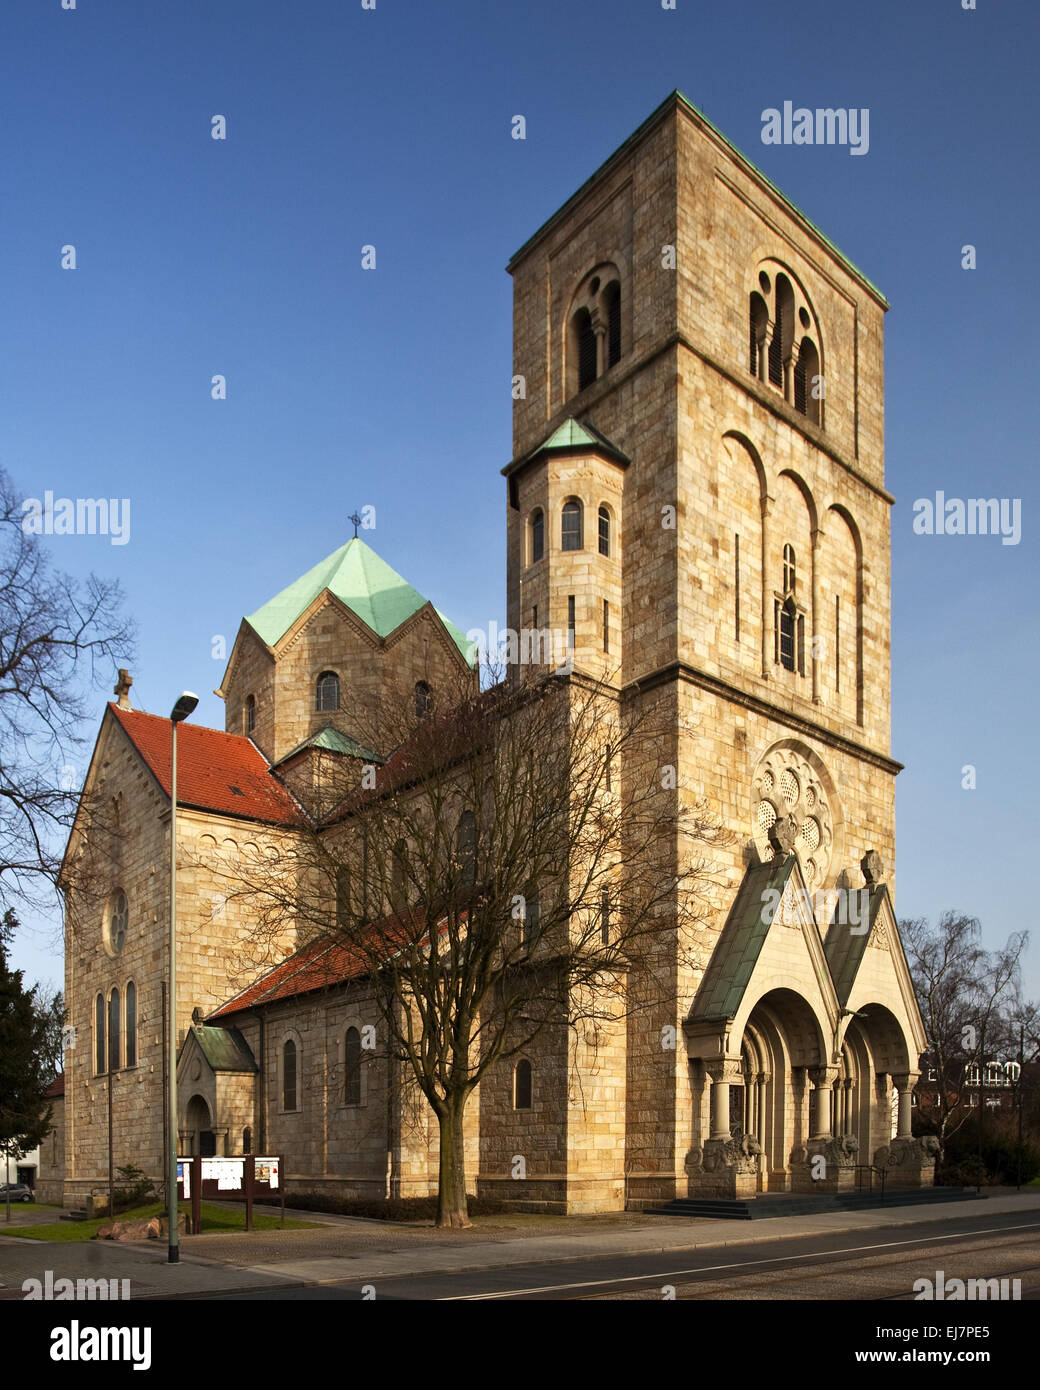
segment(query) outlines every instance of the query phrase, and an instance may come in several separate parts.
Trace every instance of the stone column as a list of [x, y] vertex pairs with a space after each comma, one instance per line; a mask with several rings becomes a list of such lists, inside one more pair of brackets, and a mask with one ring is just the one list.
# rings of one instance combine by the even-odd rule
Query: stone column
[[596, 340], [596, 379], [603, 375], [607, 369], [607, 356], [606, 345], [607, 325], [597, 305], [591, 312], [591, 326]]
[[710, 1138], [715, 1139], [729, 1139], [729, 1095], [730, 1083], [728, 1079], [713, 1079], [711, 1095], [711, 1129]]
[[821, 1067], [812, 1069], [810, 1073], [816, 1092], [816, 1133], [809, 1138], [832, 1138], [832, 1088], [837, 1076], [837, 1067]]
[[766, 1112], [767, 1104], [767, 1086], [770, 1078], [768, 1073], [763, 1072], [758, 1075], [758, 1099], [756, 1120], [757, 1130], [756, 1136], [763, 1148], [763, 1152], [767, 1152], [766, 1141], [767, 1116]]
[[910, 1138], [912, 1133], [912, 1095], [913, 1089], [919, 1079], [919, 1073], [912, 1073], [908, 1073], [893, 1075], [892, 1080], [898, 1092], [898, 1114], [896, 1138]]

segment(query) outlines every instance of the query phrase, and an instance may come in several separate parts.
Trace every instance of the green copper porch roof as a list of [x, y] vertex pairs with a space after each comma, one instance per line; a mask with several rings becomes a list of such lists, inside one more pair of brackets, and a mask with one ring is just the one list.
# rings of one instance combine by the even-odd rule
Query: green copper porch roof
[[[773, 914], [765, 910], [770, 902], [779, 903], [796, 862], [793, 854], [780, 861], [774, 859], [747, 869], [710, 962], [697, 993], [690, 1015], [690, 1019], [710, 1019], [733, 1018], [737, 1012], [769, 931]], [[773, 889], [778, 896], [764, 896]]]
[[[268, 646], [273, 647], [326, 588], [381, 638], [386, 638], [428, 601], [360, 539], [354, 537], [245, 619]], [[473, 646], [452, 622], [435, 609], [456, 645], [465, 657], [472, 662]]]
[[255, 1072], [258, 1068], [251, 1052], [238, 1028], [201, 1025], [192, 1025], [191, 1032], [213, 1071]]
[[839, 922], [837, 907], [824, 942], [824, 952], [840, 1006], [844, 1008], [848, 1001], [883, 901], [889, 898], [887, 886], [883, 883], [871, 888], [869, 895], [868, 923]]
[[626, 467], [631, 461], [629, 456], [591, 424], [584, 424], [569, 416], [549, 437], [525, 454], [513, 460], [500, 471], [506, 477], [520, 469], [544, 453], [577, 450], [581, 451], [594, 450], [611, 458]]

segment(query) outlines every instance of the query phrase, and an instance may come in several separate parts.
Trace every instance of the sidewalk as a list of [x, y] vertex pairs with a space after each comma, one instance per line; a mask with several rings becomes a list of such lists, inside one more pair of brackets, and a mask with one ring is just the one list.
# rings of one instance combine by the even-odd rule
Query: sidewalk
[[[0, 1299], [22, 1298], [22, 1281], [51, 1269], [55, 1277], [130, 1278], [132, 1299], [255, 1291], [279, 1287], [347, 1282], [360, 1284], [408, 1274], [469, 1271], [623, 1254], [687, 1251], [749, 1243], [765, 1243], [829, 1232], [866, 1232], [880, 1227], [905, 1226], [1012, 1212], [1034, 1221], [1040, 1210], [1040, 1190], [1033, 1188], [1019, 1194], [998, 1189], [987, 1198], [939, 1206], [927, 1205], [749, 1221], [651, 1218], [627, 1229], [584, 1229], [573, 1233], [484, 1236], [479, 1232], [438, 1232], [429, 1227], [392, 1227], [351, 1218], [330, 1218], [321, 1230], [204, 1236], [182, 1240], [180, 1264], [168, 1266], [165, 1246], [92, 1242], [81, 1244], [43, 1244], [24, 1239], [0, 1238]], [[326, 1222], [322, 1215], [294, 1211], [293, 1215]]]

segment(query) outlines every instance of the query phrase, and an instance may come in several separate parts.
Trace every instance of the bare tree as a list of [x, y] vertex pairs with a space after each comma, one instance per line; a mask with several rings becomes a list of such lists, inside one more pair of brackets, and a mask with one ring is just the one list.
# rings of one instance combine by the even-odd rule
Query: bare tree
[[1028, 939], [1027, 933], [1014, 933], [1003, 947], [990, 953], [979, 944], [980, 924], [977, 919], [946, 911], [933, 929], [927, 919], [908, 919], [899, 923], [918, 1002], [926, 1030], [936, 1075], [936, 1092], [933, 1117], [941, 1145], [958, 1130], [972, 1112], [966, 1103], [971, 1074], [984, 1078], [987, 1058], [1003, 1050], [1009, 1057], [1018, 1055], [1018, 1027], [1013, 1018], [1018, 1000], [1020, 959]]
[[10, 478], [0, 470], [0, 903], [17, 898], [39, 901], [38, 889], [55, 880], [62, 847], [78, 806], [76, 752], [82, 742], [80, 728], [87, 715], [85, 690], [109, 676], [119, 660], [127, 658], [133, 641], [133, 625], [122, 615], [120, 585], [91, 576], [82, 583], [54, 569], [38, 539], [23, 529], [24, 510]]
[[507, 681], [418, 719], [398, 709], [371, 741], [396, 750], [385, 761], [343, 760], [322, 775], [318, 813], [299, 833], [294, 856], [228, 864], [229, 893], [248, 895], [259, 941], [283, 938], [287, 921], [294, 922], [299, 942], [334, 939], [362, 966], [388, 1037], [390, 1053], [411, 1076], [437, 1118], [440, 1136], [438, 1226], [468, 1226], [463, 1127], [466, 1104], [483, 1075], [548, 1032], [618, 1030], [629, 1010], [675, 987], [675, 971], [658, 967], [693, 947], [695, 927], [714, 912], [712, 851], [730, 838], [707, 808], [686, 798], [674, 778], [675, 724], [663, 706], [622, 707], [604, 687], [570, 675]]

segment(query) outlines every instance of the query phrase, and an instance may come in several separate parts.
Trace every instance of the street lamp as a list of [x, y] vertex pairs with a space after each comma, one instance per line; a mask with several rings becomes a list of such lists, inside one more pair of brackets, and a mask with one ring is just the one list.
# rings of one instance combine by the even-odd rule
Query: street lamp
[[169, 962], [168, 1031], [168, 1152], [167, 1175], [168, 1209], [168, 1263], [179, 1263], [177, 1183], [177, 1150], [178, 1146], [176, 1060], [177, 1034], [176, 1003], [176, 818], [177, 796], [177, 724], [194, 712], [199, 698], [191, 692], [182, 692], [171, 712], [171, 782], [170, 869]]

